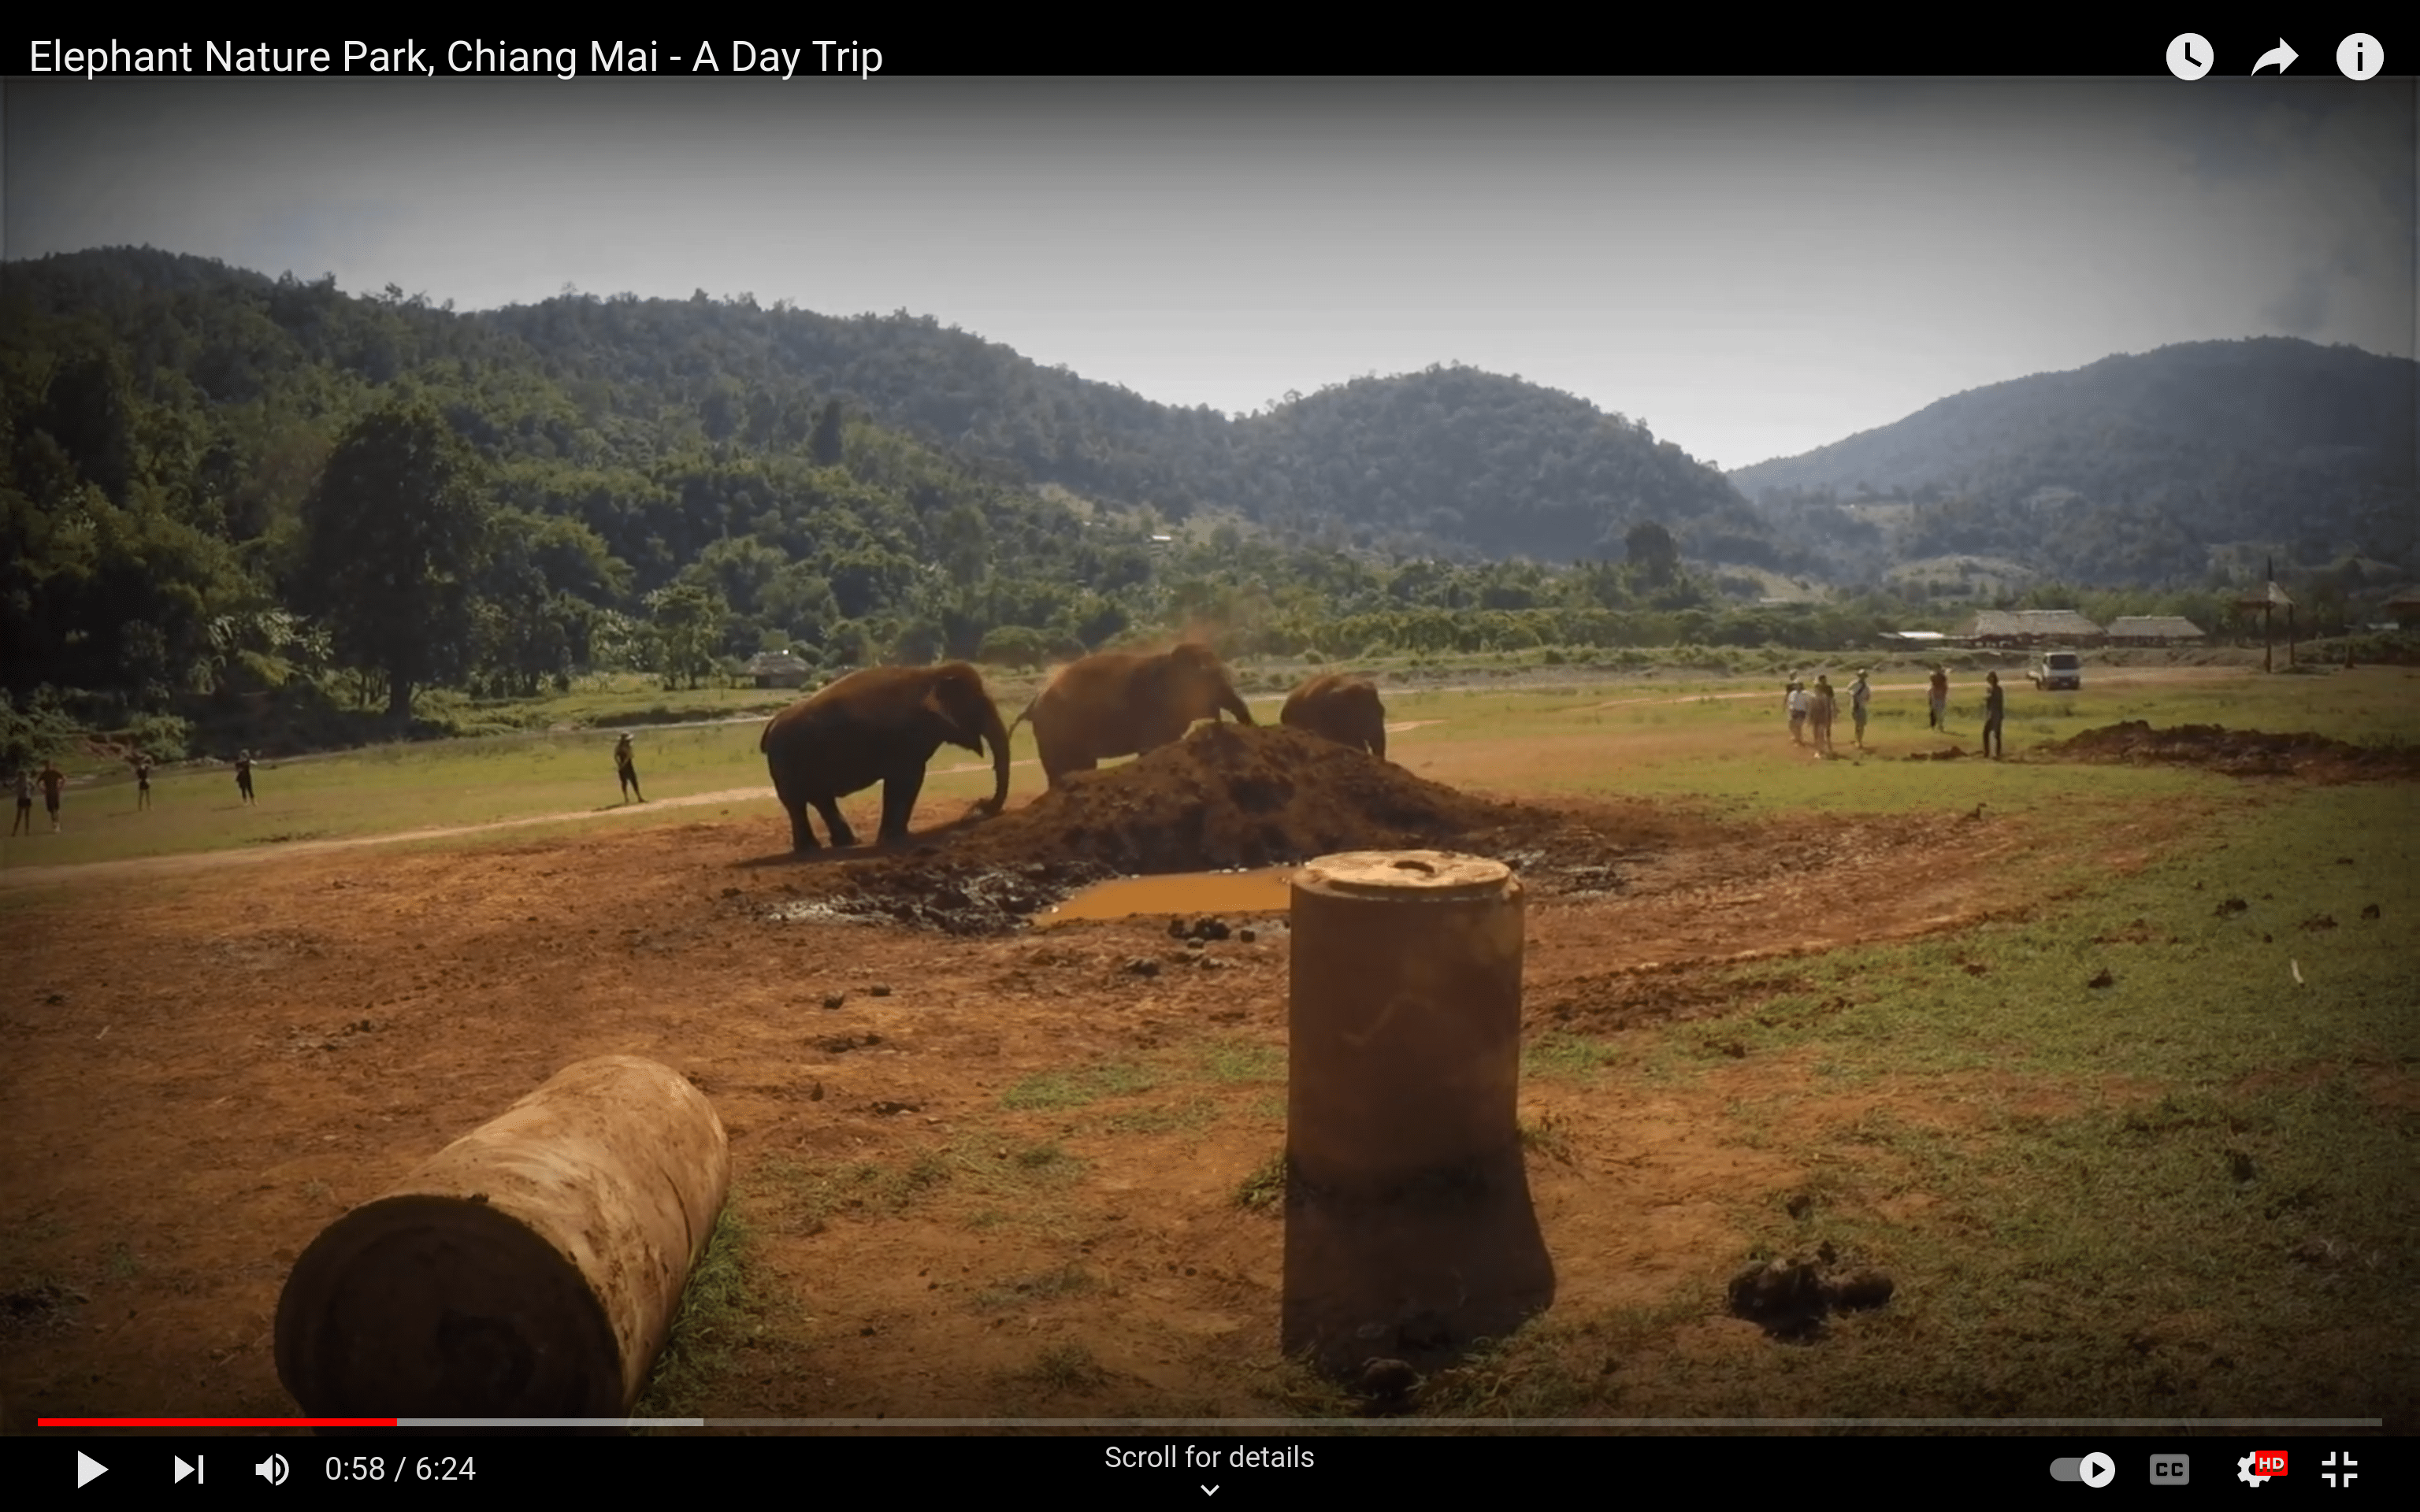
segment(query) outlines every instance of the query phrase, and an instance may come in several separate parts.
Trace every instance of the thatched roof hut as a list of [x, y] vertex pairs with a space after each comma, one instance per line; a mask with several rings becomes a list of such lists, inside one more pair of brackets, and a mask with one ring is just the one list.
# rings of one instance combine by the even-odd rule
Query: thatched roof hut
[[2126, 616], [2113, 620], [2105, 632], [2112, 644], [2167, 645], [2207, 640], [2206, 632], [2191, 621], [2180, 616]]
[[2029, 646], [2051, 643], [2065, 645], [2099, 644], [2106, 632], [2074, 609], [1994, 610], [1978, 610], [1968, 637], [1978, 644], [1989, 646]]
[[757, 687], [801, 687], [812, 678], [814, 670], [810, 663], [784, 650], [762, 653], [749, 660], [745, 669]]

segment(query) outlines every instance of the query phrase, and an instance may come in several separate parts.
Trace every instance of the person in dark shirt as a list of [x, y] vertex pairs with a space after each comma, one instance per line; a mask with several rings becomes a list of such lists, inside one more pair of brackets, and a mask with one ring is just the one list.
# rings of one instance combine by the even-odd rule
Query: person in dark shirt
[[2002, 729], [2005, 713], [2005, 694], [1995, 671], [1987, 674], [1987, 686], [1983, 739], [1985, 754], [1997, 759], [2004, 755], [2004, 740]]
[[65, 779], [54, 763], [47, 762], [37, 778], [43, 790], [46, 808], [52, 822], [54, 834], [60, 830], [59, 815], [61, 801], [61, 793]]
[[237, 780], [242, 803], [248, 805], [255, 803], [255, 792], [253, 775], [253, 760], [247, 748], [240, 752], [236, 764]]

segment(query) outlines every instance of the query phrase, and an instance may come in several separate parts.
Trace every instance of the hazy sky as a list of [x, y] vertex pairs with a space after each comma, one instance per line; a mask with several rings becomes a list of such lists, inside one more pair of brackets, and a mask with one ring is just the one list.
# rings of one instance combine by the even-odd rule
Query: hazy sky
[[469, 310], [582, 292], [757, 297], [839, 315], [906, 309], [1164, 402], [1247, 412], [1294, 391], [1458, 361], [1578, 393], [1726, 468], [1801, 452], [1900, 418], [1950, 393], [2177, 342], [2280, 333], [2410, 357], [2415, 354], [2415, 85], [2387, 77], [2063, 82], [1304, 81], [486, 79], [8, 81], [4, 86], [6, 256], [137, 242], [371, 292], [391, 283]]

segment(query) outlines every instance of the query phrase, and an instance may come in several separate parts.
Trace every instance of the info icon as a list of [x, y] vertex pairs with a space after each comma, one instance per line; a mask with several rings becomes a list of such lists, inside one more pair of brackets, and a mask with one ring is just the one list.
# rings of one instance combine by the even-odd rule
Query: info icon
[[2180, 1453], [2163, 1453], [2150, 1456], [2149, 1480], [2152, 1486], [2184, 1486], [2190, 1484], [2190, 1460], [2187, 1455]]
[[2343, 38], [2336, 52], [2337, 66], [2344, 76], [2356, 81], [2365, 81], [2373, 77], [2381, 69], [2383, 60], [2382, 48], [2376, 39], [2366, 34], [2355, 33]]
[[2166, 51], [2167, 65], [2175, 77], [2188, 82], [2201, 79], [2209, 73], [2214, 62], [2214, 53], [2207, 39], [2197, 34], [2188, 32], [2178, 36], [2171, 40]]

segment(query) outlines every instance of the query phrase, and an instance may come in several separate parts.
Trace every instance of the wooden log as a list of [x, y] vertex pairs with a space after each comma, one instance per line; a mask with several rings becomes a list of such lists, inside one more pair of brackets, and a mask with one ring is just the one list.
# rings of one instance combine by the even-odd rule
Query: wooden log
[[293, 1266], [279, 1303], [274, 1341], [279, 1378], [308, 1416], [621, 1417], [630, 1412], [664, 1343], [690, 1273], [704, 1252], [730, 1186], [726, 1134], [704, 1094], [670, 1068], [637, 1057], [585, 1059], [566, 1068], [495, 1119], [438, 1152], [382, 1197], [354, 1210], [324, 1230]]

